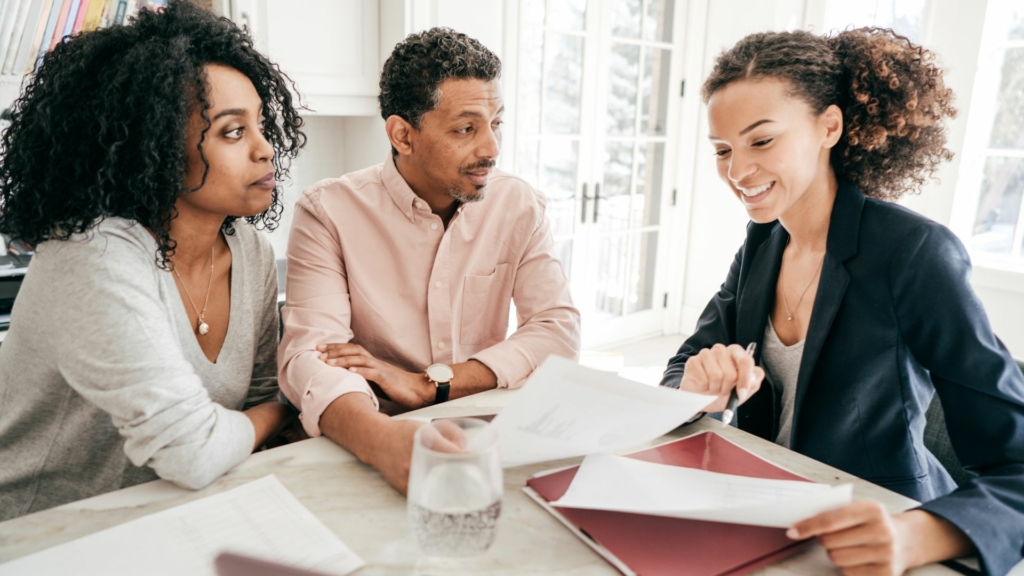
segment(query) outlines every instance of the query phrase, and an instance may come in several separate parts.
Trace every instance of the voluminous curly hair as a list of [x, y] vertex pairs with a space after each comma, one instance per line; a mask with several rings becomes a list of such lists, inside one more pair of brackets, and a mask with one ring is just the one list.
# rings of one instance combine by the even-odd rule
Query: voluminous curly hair
[[[198, 110], [205, 123], [198, 147], [205, 167], [203, 184], [210, 166], [201, 148], [210, 124], [204, 65], [219, 64], [233, 68], [250, 78], [263, 103], [265, 136], [276, 152], [273, 161], [278, 181], [287, 175], [290, 162], [305, 143], [303, 124], [288, 88], [291, 81], [273, 63], [256, 51], [248, 34], [226, 18], [219, 18], [182, 0], [173, 0], [163, 12], [141, 11], [130, 23], [85, 33], [58, 44], [46, 57], [11, 108], [11, 124], [2, 137], [3, 154], [0, 158], [0, 231], [33, 245], [51, 239], [66, 240], [95, 226], [104, 217], [120, 217], [136, 221], [157, 235], [157, 264], [165, 269], [177, 243], [168, 234], [177, 198], [186, 192], [186, 134], [191, 114]], [[274, 229], [281, 214], [280, 192], [276, 188], [268, 211], [244, 219], [260, 228]], [[235, 217], [227, 217], [221, 229], [232, 235]]]
[[701, 91], [705, 104], [714, 93], [733, 82], [745, 79], [779, 78], [788, 81], [794, 95], [805, 100], [817, 114], [834, 104], [841, 109], [844, 117], [843, 136], [831, 152], [830, 162], [837, 176], [851, 181], [868, 196], [892, 201], [909, 192], [916, 192], [933, 175], [941, 162], [950, 160], [953, 155], [946, 147], [945, 118], [956, 117], [952, 91], [945, 86], [933, 54], [887, 28], [859, 28], [824, 37], [804, 31], [757, 33], [748, 36], [719, 56]]
[[415, 128], [419, 128], [423, 115], [436, 108], [441, 99], [440, 84], [449, 79], [478, 79], [486, 81], [497, 79], [501, 72], [501, 63], [497, 56], [476, 40], [466, 35], [445, 27], [436, 27], [419, 33], [412, 34], [396, 46], [384, 65], [379, 82], [380, 93], [378, 98], [382, 116], [385, 120], [394, 114], [403, 118]]

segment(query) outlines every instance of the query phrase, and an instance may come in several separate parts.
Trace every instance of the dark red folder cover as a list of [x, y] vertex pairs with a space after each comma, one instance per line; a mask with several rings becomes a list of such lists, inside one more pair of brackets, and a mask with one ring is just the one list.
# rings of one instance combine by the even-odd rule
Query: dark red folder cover
[[[783, 529], [672, 518], [627, 513], [556, 507], [557, 511], [636, 573], [643, 576], [671, 575], [682, 576], [740, 575], [745, 574], [796, 553], [810, 545], [812, 541], [795, 542], [786, 537]], [[639, 460], [742, 476], [773, 479], [809, 481], [768, 462], [712, 432], [701, 433], [654, 448], [628, 455]], [[557, 500], [566, 492], [579, 467], [529, 479], [527, 485], [548, 502]]]

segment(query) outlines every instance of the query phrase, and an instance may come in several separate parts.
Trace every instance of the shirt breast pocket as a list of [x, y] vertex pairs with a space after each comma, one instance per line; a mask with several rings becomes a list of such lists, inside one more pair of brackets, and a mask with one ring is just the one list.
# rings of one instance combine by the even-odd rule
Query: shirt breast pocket
[[509, 307], [512, 294], [512, 264], [497, 264], [493, 273], [486, 275], [467, 275], [464, 280], [460, 343], [469, 345], [502, 340], [507, 332], [509, 323]]

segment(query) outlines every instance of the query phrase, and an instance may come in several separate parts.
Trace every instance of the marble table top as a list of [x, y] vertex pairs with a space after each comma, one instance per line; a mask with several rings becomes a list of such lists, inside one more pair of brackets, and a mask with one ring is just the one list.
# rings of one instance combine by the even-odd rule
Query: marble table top
[[[68, 504], [0, 523], [0, 563], [81, 537], [153, 513], [241, 485], [272, 473], [321, 521], [367, 562], [357, 575], [401, 575], [425, 573], [407, 518], [405, 498], [387, 485], [380, 474], [331, 441], [322, 437], [256, 453], [206, 489], [192, 492], [165, 481], [155, 481]], [[487, 554], [449, 573], [596, 575], [619, 573], [570, 532], [522, 491], [527, 479], [542, 471], [579, 463], [580, 458], [506, 469], [504, 498], [497, 539]], [[724, 428], [716, 421], [706, 418], [654, 441], [651, 445], [711, 429], [752, 452], [809, 479], [828, 484], [853, 483], [855, 498], [878, 499], [894, 513], [914, 506], [916, 502], [732, 427]], [[494, 390], [398, 416], [417, 420], [498, 413], [516, 391]], [[816, 546], [758, 572], [767, 576], [837, 574], [821, 548]], [[957, 573], [936, 564], [909, 572], [916, 576], [946, 575]]]

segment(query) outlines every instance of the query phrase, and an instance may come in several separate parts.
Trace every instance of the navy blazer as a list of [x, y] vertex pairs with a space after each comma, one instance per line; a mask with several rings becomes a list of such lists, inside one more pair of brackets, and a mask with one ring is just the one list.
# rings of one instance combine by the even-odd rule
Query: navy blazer
[[[1004, 574], [1024, 556], [1024, 376], [990, 327], [985, 311], [969, 284], [970, 262], [964, 247], [948, 229], [898, 205], [866, 197], [849, 182], [840, 182], [830, 221], [826, 251], [798, 377], [791, 440], [793, 450], [924, 503], [921, 508], [948, 520], [965, 532], [977, 548], [984, 569], [990, 574]], [[778, 223], [748, 224], [746, 241], [736, 256], [724, 284], [702, 313], [695, 332], [670, 361], [661, 385], [678, 387], [688, 358], [717, 343], [761, 346], [768, 317], [775, 301], [776, 285], [789, 233]], [[960, 488], [924, 445], [925, 413], [935, 392], [941, 401], [952, 446], [965, 469], [976, 475]], [[773, 442], [780, 428], [781, 392], [767, 383], [738, 410], [738, 427]]]

